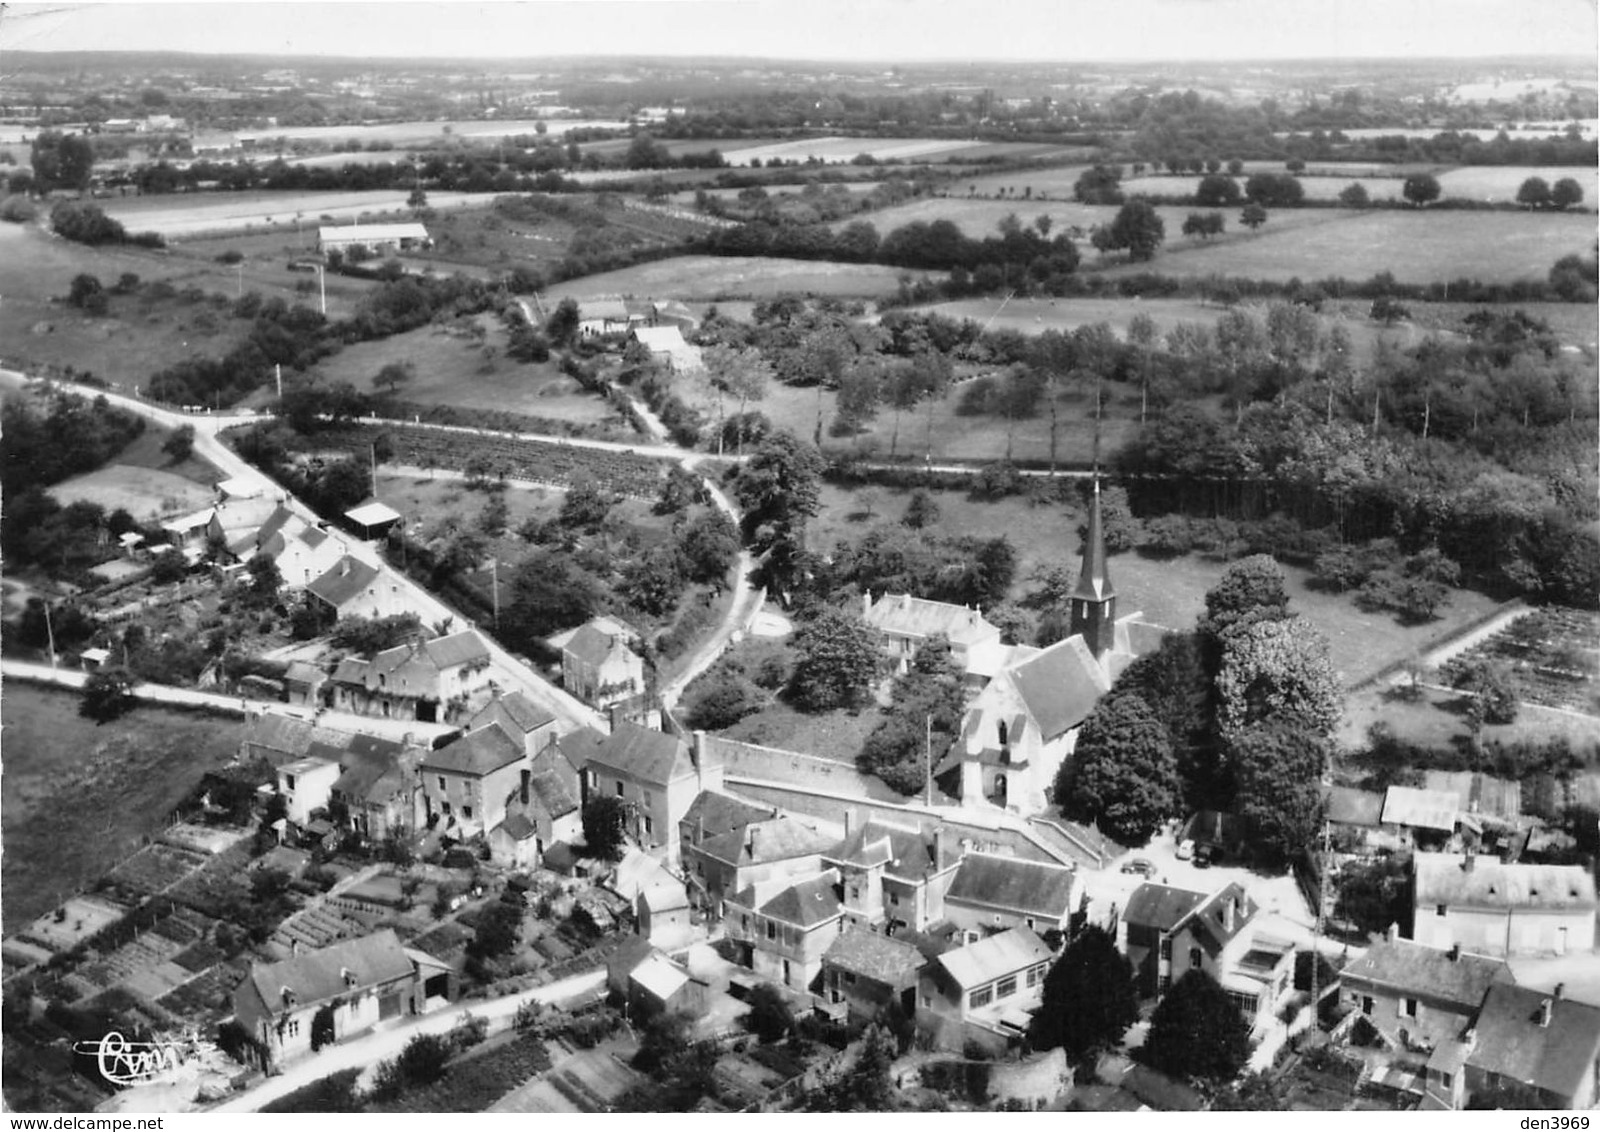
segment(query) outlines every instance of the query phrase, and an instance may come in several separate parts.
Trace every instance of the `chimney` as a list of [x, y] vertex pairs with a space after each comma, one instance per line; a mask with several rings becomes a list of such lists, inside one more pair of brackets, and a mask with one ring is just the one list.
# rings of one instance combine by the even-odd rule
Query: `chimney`
[[1469, 874], [1473, 872], [1475, 867], [1475, 854], [1470, 851], [1465, 854], [1462, 868], [1464, 872]]
[[944, 826], [940, 824], [934, 828], [932, 837], [933, 849], [933, 870], [937, 871], [941, 867], [944, 855], [945, 833]]
[[870, 590], [862, 593], [862, 616], [865, 617], [870, 613], [872, 602]]
[[1552, 998], [1558, 1002], [1563, 998], [1565, 983], [1557, 983], [1554, 988], [1552, 994]]
[[1545, 998], [1541, 1000], [1539, 1011], [1539, 1026], [1542, 1028], [1548, 1028], [1551, 1023], [1553, 1011], [1553, 999], [1549, 998]]
[[1391, 922], [1386, 934], [1386, 940], [1391, 943], [1398, 941], [1400, 937], [1399, 932], [1400, 930], [1397, 922]]
[[907, 593], [902, 595], [900, 603], [902, 610], [909, 610], [911, 599], [909, 593]]
[[1231, 933], [1234, 929], [1235, 919], [1235, 901], [1231, 899], [1224, 901], [1222, 911], [1222, 923], [1224, 931]]
[[855, 812], [853, 808], [846, 808], [844, 812], [844, 828], [846, 840], [854, 834], [856, 821], [855, 816]]
[[756, 859], [758, 842], [758, 827], [754, 824], [747, 827], [748, 839], [748, 852], [753, 862]]
[[526, 768], [522, 768], [520, 772], [521, 781], [520, 792], [520, 803], [525, 806], [529, 803], [529, 795], [531, 775], [530, 769]]
[[1452, 944], [1447, 954], [1450, 961], [1455, 962], [1459, 960], [1461, 955], [1461, 945], [1457, 942]]
[[705, 828], [703, 815], [697, 815], [695, 825], [694, 845], [698, 845], [703, 844], [705, 837]]

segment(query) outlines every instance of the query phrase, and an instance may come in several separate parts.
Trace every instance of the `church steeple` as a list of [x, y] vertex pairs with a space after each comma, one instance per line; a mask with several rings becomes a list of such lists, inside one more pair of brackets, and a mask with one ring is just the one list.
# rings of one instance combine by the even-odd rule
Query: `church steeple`
[[1113, 649], [1115, 634], [1115, 589], [1109, 575], [1102, 528], [1100, 485], [1097, 477], [1094, 486], [1079, 578], [1071, 596], [1070, 634], [1081, 634], [1092, 652], [1097, 658]]

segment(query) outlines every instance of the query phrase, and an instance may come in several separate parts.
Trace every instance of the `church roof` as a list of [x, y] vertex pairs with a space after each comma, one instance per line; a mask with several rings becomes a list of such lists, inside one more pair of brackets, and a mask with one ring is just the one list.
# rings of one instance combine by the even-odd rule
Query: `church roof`
[[1073, 592], [1072, 598], [1099, 602], [1115, 596], [1115, 588], [1109, 576], [1103, 535], [1099, 481], [1095, 480], [1086, 536], [1084, 541], [1082, 566], [1077, 584]]
[[1080, 634], [1074, 635], [1046, 649], [1010, 671], [1010, 678], [1039, 728], [1041, 737], [1048, 742], [1081, 723], [1091, 712], [1100, 695], [1109, 689], [1109, 681]]

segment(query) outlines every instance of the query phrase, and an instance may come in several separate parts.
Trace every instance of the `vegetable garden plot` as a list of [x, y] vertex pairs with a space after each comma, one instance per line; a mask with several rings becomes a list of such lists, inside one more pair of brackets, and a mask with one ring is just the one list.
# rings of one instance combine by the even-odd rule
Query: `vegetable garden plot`
[[1452, 677], [1469, 662], [1485, 660], [1509, 665], [1519, 700], [1589, 714], [1600, 714], [1600, 613], [1564, 607], [1545, 607], [1521, 618], [1445, 666], [1445, 675]]

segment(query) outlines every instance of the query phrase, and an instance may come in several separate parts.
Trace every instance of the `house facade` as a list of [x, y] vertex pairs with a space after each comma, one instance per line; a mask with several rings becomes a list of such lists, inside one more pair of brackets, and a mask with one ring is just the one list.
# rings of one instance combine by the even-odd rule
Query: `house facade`
[[1012, 928], [1024, 927], [1039, 934], [1058, 930], [1064, 937], [1070, 933], [1073, 917], [1083, 906], [1085, 895], [1082, 879], [1073, 868], [989, 853], [969, 852], [962, 858], [943, 900], [945, 918], [968, 934], [969, 941]]
[[616, 704], [621, 704], [643, 694], [646, 689], [644, 661], [634, 647], [638, 637], [630, 628], [610, 618], [600, 617], [587, 623], [571, 634], [554, 638], [551, 642], [562, 650], [563, 688], [580, 700], [602, 710]]
[[936, 1048], [960, 1050], [971, 1040], [997, 1051], [1010, 1047], [1026, 1034], [1032, 1012], [1040, 1006], [1044, 980], [1053, 956], [1048, 946], [1028, 928], [1013, 928], [940, 955], [929, 962], [919, 977], [916, 1019], [918, 1029]]
[[796, 990], [809, 990], [819, 978], [825, 953], [843, 929], [838, 873], [831, 869], [817, 876], [791, 884], [781, 881], [759, 883], [726, 897], [724, 923], [726, 937], [734, 944], [739, 962], [767, 980]]
[[426, 814], [431, 823], [437, 817], [437, 830], [464, 839], [488, 832], [506, 819], [508, 806], [520, 794], [527, 762], [521, 744], [496, 725], [481, 726], [447, 745], [421, 757], [419, 769]]
[[1457, 948], [1444, 952], [1400, 938], [1395, 930], [1387, 938], [1371, 947], [1341, 972], [1341, 997], [1348, 1008], [1378, 1030], [1393, 1048], [1416, 1052], [1429, 1052], [1461, 1036], [1468, 1029], [1491, 985], [1516, 980], [1503, 959], [1466, 953]]
[[1595, 944], [1596, 891], [1594, 878], [1582, 867], [1535, 864], [1506, 864], [1491, 855], [1417, 852], [1413, 858], [1413, 940], [1442, 951], [1457, 945], [1466, 951], [1493, 956], [1561, 955], [1593, 951]]
[[707, 837], [688, 847], [688, 855], [681, 858], [684, 872], [704, 895], [705, 905], [714, 915], [719, 915], [726, 895], [762, 882], [784, 879], [793, 880], [817, 874], [822, 868], [823, 853], [837, 846], [837, 835], [785, 814], [748, 822], [725, 833]]
[[719, 790], [722, 785], [722, 768], [697, 732], [693, 746], [682, 738], [629, 723], [619, 723], [613, 732], [590, 750], [583, 771], [583, 803], [601, 795], [615, 796], [629, 805], [633, 818], [630, 833], [644, 849], [676, 862], [680, 845], [680, 822], [702, 790]]
[[868, 593], [862, 597], [862, 621], [880, 633], [884, 650], [903, 674], [924, 642], [941, 637], [949, 642], [953, 661], [965, 671], [977, 650], [1000, 646], [1000, 629], [987, 621], [979, 610], [964, 606], [915, 598], [907, 594], [881, 596], [875, 603]]
[[1592, 1110], [1600, 1103], [1600, 1006], [1565, 997], [1559, 985], [1551, 993], [1503, 983], [1490, 987], [1469, 1036], [1458, 1088], [1450, 1094], [1457, 1108], [1486, 1103], [1499, 1107]]
[[286, 803], [286, 817], [299, 827], [309, 824], [313, 811], [326, 808], [330, 802], [333, 788], [341, 773], [339, 762], [312, 755], [278, 767], [277, 776], [278, 792]]
[[946, 917], [945, 893], [955, 875], [962, 851], [955, 838], [938, 825], [927, 834], [918, 827], [905, 827], [873, 818], [857, 826], [853, 811], [846, 811], [846, 836], [844, 842], [824, 855], [823, 862], [840, 874], [844, 915], [848, 926], [889, 933], [904, 927], [920, 932]]
[[360, 714], [438, 723], [465, 717], [491, 692], [490, 654], [486, 642], [475, 632], [468, 630], [435, 639], [401, 645], [377, 653], [371, 659], [347, 658], [337, 667], [332, 680], [335, 708]]
[[398, 615], [406, 611], [398, 583], [387, 577], [375, 567], [347, 553], [324, 573], [306, 586], [306, 593], [322, 607], [337, 618], [357, 617], [380, 618]]
[[834, 939], [824, 954], [822, 963], [823, 995], [831, 1003], [845, 1005], [849, 1019], [858, 1022], [870, 1022], [892, 1003], [898, 1002], [907, 1016], [915, 1016], [918, 979], [927, 961], [915, 946], [875, 932], [854, 928], [843, 932]]

